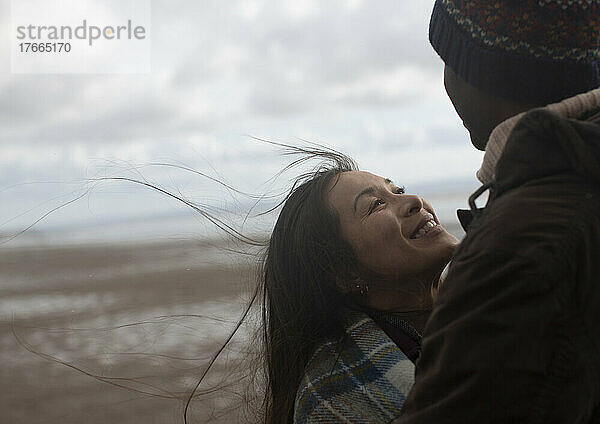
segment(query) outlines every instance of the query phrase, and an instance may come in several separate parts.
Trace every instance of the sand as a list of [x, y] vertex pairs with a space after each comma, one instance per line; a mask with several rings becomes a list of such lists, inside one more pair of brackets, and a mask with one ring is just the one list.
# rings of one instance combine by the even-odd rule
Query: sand
[[[151, 244], [58, 246], [40, 248], [0, 249], [0, 382], [0, 423], [90, 423], [183, 423], [183, 402], [207, 364], [210, 357], [225, 339], [243, 311], [256, 280], [253, 264], [240, 263], [235, 255], [223, 252], [217, 245], [191, 241], [164, 241]], [[256, 356], [248, 356], [257, 346], [250, 328], [243, 328], [217, 363], [200, 391], [209, 391], [216, 383], [217, 389], [193, 400], [188, 422], [240, 422], [241, 407], [249, 403], [242, 397], [248, 393], [245, 382], [237, 382], [256, 362]], [[148, 392], [144, 395], [131, 390], [132, 388]], [[127, 386], [130, 390], [114, 386]]]
[[[163, 240], [152, 243], [31, 247], [5, 247], [0, 249], [0, 396], [0, 424], [25, 423], [32, 424], [183, 423], [183, 401], [193, 388], [212, 355], [217, 351], [239, 319], [256, 284], [256, 264], [226, 250], [222, 241]], [[209, 374], [192, 404], [189, 423], [219, 423], [258, 422], [241, 407], [255, 408], [257, 401], [245, 397], [253, 394], [246, 379], [258, 362], [256, 352], [260, 346], [253, 326], [242, 328]], [[462, 235], [458, 226], [445, 226], [458, 237]], [[259, 381], [250, 387], [262, 387]], [[131, 389], [147, 392], [141, 395]]]

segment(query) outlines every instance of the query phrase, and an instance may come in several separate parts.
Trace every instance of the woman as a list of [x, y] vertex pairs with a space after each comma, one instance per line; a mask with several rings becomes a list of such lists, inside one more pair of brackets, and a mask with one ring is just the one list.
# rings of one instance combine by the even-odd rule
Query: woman
[[[313, 158], [329, 159], [330, 164], [300, 178], [285, 200], [269, 241], [263, 265], [262, 284], [256, 293], [262, 292], [262, 312], [266, 376], [265, 421], [269, 423], [354, 422], [384, 423], [395, 419], [413, 382], [414, 364], [420, 352], [420, 334], [432, 308], [432, 294], [437, 288], [442, 273], [458, 241], [441, 227], [430, 204], [381, 177], [359, 170], [350, 159], [336, 152], [293, 148], [291, 152], [305, 155], [297, 163]], [[251, 306], [252, 301], [228, 339], [212, 358], [187, 400], [183, 416], [186, 424], [188, 408], [195, 393], [217, 358], [240, 327]], [[197, 209], [217, 226], [244, 243], [255, 243], [221, 221]], [[114, 384], [112, 379], [99, 376], [99, 380]], [[120, 378], [118, 387], [126, 387]]]
[[432, 295], [457, 243], [456, 239], [441, 227], [430, 204], [418, 196], [407, 194], [389, 180], [358, 170], [351, 160], [337, 153], [326, 152], [334, 164], [302, 177], [286, 199], [271, 236], [264, 264], [263, 313], [267, 377], [266, 421], [270, 423], [303, 422], [388, 422], [396, 417], [413, 382], [414, 363], [420, 351], [420, 333], [431, 310]]

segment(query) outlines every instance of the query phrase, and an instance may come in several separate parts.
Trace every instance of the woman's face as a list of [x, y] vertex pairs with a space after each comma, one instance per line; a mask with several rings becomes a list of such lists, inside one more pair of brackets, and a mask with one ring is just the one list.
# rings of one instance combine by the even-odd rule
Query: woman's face
[[404, 190], [394, 185], [391, 181], [367, 172], [352, 171], [341, 173], [338, 180], [328, 193], [329, 204], [336, 210], [339, 216], [343, 238], [352, 246], [360, 264], [367, 269], [380, 275], [397, 280], [417, 278], [435, 279], [449, 260], [458, 241], [441, 226], [430, 204], [416, 195], [405, 194]]

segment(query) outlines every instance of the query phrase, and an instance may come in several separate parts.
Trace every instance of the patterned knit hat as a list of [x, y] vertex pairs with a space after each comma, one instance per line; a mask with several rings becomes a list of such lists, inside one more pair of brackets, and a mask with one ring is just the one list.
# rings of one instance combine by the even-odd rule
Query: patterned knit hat
[[511, 100], [529, 104], [544, 104], [553, 103], [600, 86], [600, 0], [436, 0], [431, 19], [429, 33], [431, 44], [445, 62], [459, 77], [482, 90]]

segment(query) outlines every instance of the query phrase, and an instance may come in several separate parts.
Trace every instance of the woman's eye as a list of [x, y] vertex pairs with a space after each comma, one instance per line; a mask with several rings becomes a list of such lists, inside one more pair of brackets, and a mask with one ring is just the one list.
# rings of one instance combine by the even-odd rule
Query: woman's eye
[[375, 199], [372, 203], [370, 209], [369, 208], [369, 213], [373, 212], [377, 207], [384, 204], [385, 202], [381, 199]]

